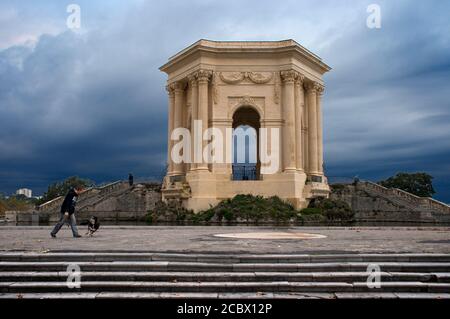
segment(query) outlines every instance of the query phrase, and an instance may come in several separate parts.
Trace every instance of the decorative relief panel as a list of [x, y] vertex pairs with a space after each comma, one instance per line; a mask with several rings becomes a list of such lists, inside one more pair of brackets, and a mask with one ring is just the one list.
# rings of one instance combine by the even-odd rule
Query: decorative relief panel
[[221, 79], [224, 83], [231, 84], [236, 84], [244, 80], [244, 73], [242, 72], [220, 72], [219, 74]]
[[267, 83], [271, 81], [274, 73], [268, 72], [219, 72], [220, 79], [225, 83], [230, 84], [237, 84], [241, 82], [246, 79], [256, 84], [263, 84]]
[[257, 84], [263, 84], [267, 83], [272, 79], [273, 75], [273, 74], [268, 72], [264, 73], [256, 72], [246, 72], [246, 77], [250, 79], [253, 82]]

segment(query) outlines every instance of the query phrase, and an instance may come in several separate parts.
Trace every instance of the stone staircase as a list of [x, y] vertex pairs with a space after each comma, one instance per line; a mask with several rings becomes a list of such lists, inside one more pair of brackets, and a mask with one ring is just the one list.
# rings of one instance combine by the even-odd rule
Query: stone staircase
[[[155, 203], [160, 200], [159, 185], [152, 183], [138, 183], [130, 187], [128, 182], [119, 181], [99, 187], [89, 188], [79, 196], [76, 207], [78, 221], [87, 219], [92, 215], [96, 215], [102, 221], [134, 221], [142, 219], [149, 210], [154, 208]], [[49, 222], [55, 222], [59, 217], [59, 213], [63, 198], [62, 196], [39, 206], [39, 219]]]
[[[102, 186], [96, 187], [91, 187], [85, 190], [79, 197], [78, 202], [78, 206], [85, 205], [83, 206], [89, 205], [93, 201], [98, 200], [99, 197], [103, 197], [114, 192], [121, 191], [127, 188], [128, 183], [121, 181], [117, 181]], [[65, 196], [60, 196], [52, 200], [42, 204], [39, 207], [39, 211], [52, 212], [58, 212]]]
[[374, 193], [377, 195], [384, 196], [397, 203], [411, 209], [419, 209], [423, 210], [434, 211], [450, 214], [450, 206], [446, 204], [429, 197], [420, 197], [410, 193], [397, 188], [387, 188], [375, 183], [369, 181], [359, 182], [357, 187], [366, 191]]
[[338, 184], [332, 185], [333, 191], [330, 196], [332, 198], [342, 200], [348, 203], [355, 213], [355, 217], [357, 221], [391, 222], [398, 222], [448, 224], [450, 223], [450, 206], [431, 198], [420, 197], [396, 188], [387, 188], [369, 181], [361, 181], [356, 184]]
[[[177, 253], [112, 251], [107, 252], [4, 252], [0, 253], [0, 298], [182, 298], [325, 298], [330, 299], [345, 298], [450, 298], [450, 254], [283, 254], [193, 253], [184, 252]], [[67, 288], [68, 269], [69, 265], [78, 265], [81, 271], [80, 288]], [[368, 268], [375, 265], [380, 268], [381, 288], [369, 288], [367, 284]]]

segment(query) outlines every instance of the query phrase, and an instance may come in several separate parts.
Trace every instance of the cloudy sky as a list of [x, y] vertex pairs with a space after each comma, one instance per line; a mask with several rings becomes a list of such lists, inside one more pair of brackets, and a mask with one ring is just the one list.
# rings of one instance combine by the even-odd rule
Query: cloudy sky
[[[164, 89], [165, 77], [158, 69], [170, 56], [201, 38], [217, 40], [276, 40], [292, 38], [323, 58], [333, 69], [325, 78], [327, 88], [324, 101], [325, 166], [331, 181], [358, 176], [376, 181], [401, 171], [425, 171], [435, 176], [436, 198], [450, 203], [450, 18], [450, 3], [443, 1], [387, 1], [365, 0], [283, 1], [208, 0], [178, 1], [109, 0], [101, 1], [22, 1], [2, 0], [0, 4], [0, 192], [9, 193], [20, 187], [28, 187], [38, 194], [43, 192], [49, 183], [74, 175], [90, 178], [99, 183], [125, 178], [130, 170], [139, 178], [155, 179], [162, 175], [166, 152], [167, 97]], [[66, 27], [67, 7], [71, 2], [81, 6], [81, 29], [75, 33]], [[381, 29], [369, 29], [366, 24], [368, 4], [381, 5]]]

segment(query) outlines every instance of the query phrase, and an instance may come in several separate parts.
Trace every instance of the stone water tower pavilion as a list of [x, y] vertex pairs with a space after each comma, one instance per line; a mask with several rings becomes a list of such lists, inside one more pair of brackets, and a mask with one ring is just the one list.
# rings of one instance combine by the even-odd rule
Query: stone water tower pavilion
[[[168, 75], [167, 88], [169, 99], [168, 171], [162, 186], [163, 200], [177, 199], [187, 208], [196, 211], [206, 209], [224, 199], [231, 198], [238, 194], [250, 194], [268, 197], [276, 195], [299, 208], [305, 207], [313, 197], [328, 197], [329, 189], [323, 169], [322, 98], [324, 90], [323, 74], [331, 69], [320, 58], [292, 40], [274, 41], [220, 41], [200, 40], [170, 58], [160, 69]], [[171, 132], [177, 128], [185, 128], [190, 131], [193, 144], [195, 133], [193, 128], [197, 125], [195, 121], [203, 123], [202, 132], [208, 127], [220, 130], [224, 135], [240, 126], [252, 127], [256, 130], [258, 155], [254, 165], [238, 165], [233, 162], [206, 162], [201, 159], [190, 162], [176, 162], [171, 157], [171, 149], [178, 141], [171, 139]], [[275, 172], [266, 173], [259, 155], [261, 132], [265, 128], [269, 132], [278, 129], [278, 138], [275, 144], [268, 146], [268, 153], [277, 154], [280, 163]], [[224, 143], [224, 153], [234, 144]], [[205, 147], [209, 142], [200, 140], [200, 146]]]

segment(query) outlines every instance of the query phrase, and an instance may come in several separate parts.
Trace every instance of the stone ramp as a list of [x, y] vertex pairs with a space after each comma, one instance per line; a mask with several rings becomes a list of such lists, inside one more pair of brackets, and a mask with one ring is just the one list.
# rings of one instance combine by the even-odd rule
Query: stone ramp
[[[0, 298], [195, 298], [377, 298], [450, 298], [450, 254], [283, 254], [197, 253], [125, 252], [53, 252], [43, 253], [21, 252], [2, 252], [0, 256]], [[77, 264], [81, 270], [81, 288], [67, 288], [67, 266]], [[371, 288], [367, 286], [368, 265], [380, 267], [381, 288]]]

